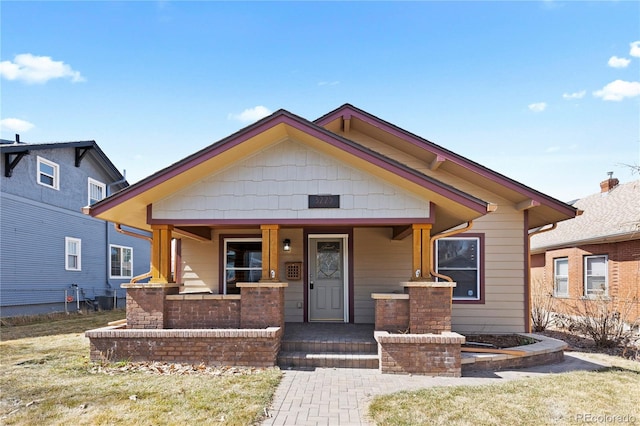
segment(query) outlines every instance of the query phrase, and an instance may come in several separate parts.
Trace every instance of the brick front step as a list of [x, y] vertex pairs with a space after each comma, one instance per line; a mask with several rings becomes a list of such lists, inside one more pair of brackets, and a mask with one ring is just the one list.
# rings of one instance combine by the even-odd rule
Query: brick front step
[[281, 343], [281, 352], [295, 352], [318, 353], [339, 353], [346, 354], [361, 353], [377, 355], [378, 351], [377, 344], [372, 338], [371, 341], [330, 341], [304, 340], [283, 340]]
[[278, 364], [281, 368], [294, 367], [316, 367], [339, 368], [358, 368], [377, 369], [379, 365], [379, 358], [377, 353], [366, 352], [346, 353], [327, 352], [317, 353], [299, 352], [280, 352], [278, 359]]

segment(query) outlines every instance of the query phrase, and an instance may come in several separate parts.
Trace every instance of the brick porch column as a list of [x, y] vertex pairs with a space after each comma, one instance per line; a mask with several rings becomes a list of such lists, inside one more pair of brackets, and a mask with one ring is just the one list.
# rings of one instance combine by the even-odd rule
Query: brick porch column
[[450, 282], [418, 281], [410, 281], [402, 284], [409, 289], [409, 328], [411, 334], [438, 333], [451, 331], [452, 290], [456, 283]]
[[284, 327], [284, 291], [289, 283], [277, 282], [259, 282], [257, 283], [238, 283], [235, 285], [241, 289], [240, 310], [240, 327], [245, 328]]
[[166, 313], [165, 304], [166, 296], [170, 294], [177, 294], [179, 285], [168, 283], [150, 283], [148, 284], [122, 284], [120, 287], [126, 289], [126, 316], [128, 329], [162, 329], [166, 327]]

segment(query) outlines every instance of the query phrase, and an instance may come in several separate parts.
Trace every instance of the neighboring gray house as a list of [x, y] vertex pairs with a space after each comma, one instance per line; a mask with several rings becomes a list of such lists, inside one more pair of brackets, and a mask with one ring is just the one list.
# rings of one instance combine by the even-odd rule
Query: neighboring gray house
[[[4, 317], [61, 311], [94, 306], [109, 309], [115, 303], [124, 305], [125, 292], [119, 288], [121, 284], [150, 271], [150, 243], [146, 240], [118, 232], [112, 223], [86, 216], [81, 212], [82, 208], [128, 186], [126, 180], [94, 141], [32, 144], [20, 143], [17, 135], [16, 142], [1, 139], [0, 232], [0, 316]], [[146, 237], [150, 234], [130, 229], [124, 229]]]

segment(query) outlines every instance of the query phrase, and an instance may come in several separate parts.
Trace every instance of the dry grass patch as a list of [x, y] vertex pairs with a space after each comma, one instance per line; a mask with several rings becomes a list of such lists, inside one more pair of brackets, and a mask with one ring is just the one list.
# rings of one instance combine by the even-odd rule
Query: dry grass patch
[[[51, 323], [4, 327], [0, 350], [1, 354], [0, 377], [0, 423], [8, 425], [42, 424], [53, 425], [73, 424], [80, 425], [149, 425], [220, 424], [243, 425], [256, 423], [270, 403], [281, 376], [279, 369], [254, 369], [242, 372], [234, 369], [218, 374], [179, 374], [163, 375], [138, 369], [101, 369], [89, 361], [89, 342], [84, 336], [84, 330], [104, 325], [109, 321], [122, 318], [122, 313], [104, 313], [101, 319], [98, 314], [83, 318], [82, 331], [68, 332], [76, 326], [76, 318]], [[29, 335], [41, 336], [46, 332], [40, 328], [55, 330], [56, 334], [40, 337], [15, 337]], [[11, 330], [11, 340], [6, 339], [5, 330]]]
[[[640, 364], [622, 360], [618, 366], [594, 372], [579, 371], [511, 381], [496, 385], [476, 386], [437, 387], [411, 392], [401, 392], [374, 398], [369, 409], [370, 416], [378, 425], [414, 425], [418, 424], [469, 425], [494, 425], [511, 424], [526, 425], [582, 423], [597, 416], [620, 416], [618, 422], [634, 424], [640, 420], [640, 407], [636, 398], [640, 393]], [[615, 357], [608, 357], [609, 362]]]

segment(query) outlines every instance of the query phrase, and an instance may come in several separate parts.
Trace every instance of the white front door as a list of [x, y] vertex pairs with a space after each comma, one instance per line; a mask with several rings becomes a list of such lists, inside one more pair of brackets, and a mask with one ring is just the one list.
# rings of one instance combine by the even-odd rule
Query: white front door
[[308, 261], [309, 269], [308, 291], [309, 297], [309, 321], [337, 321], [344, 322], [348, 321], [345, 308], [348, 304], [346, 302], [346, 262], [345, 251], [347, 237], [343, 235], [335, 236], [310, 236], [308, 241], [309, 247], [309, 257]]

